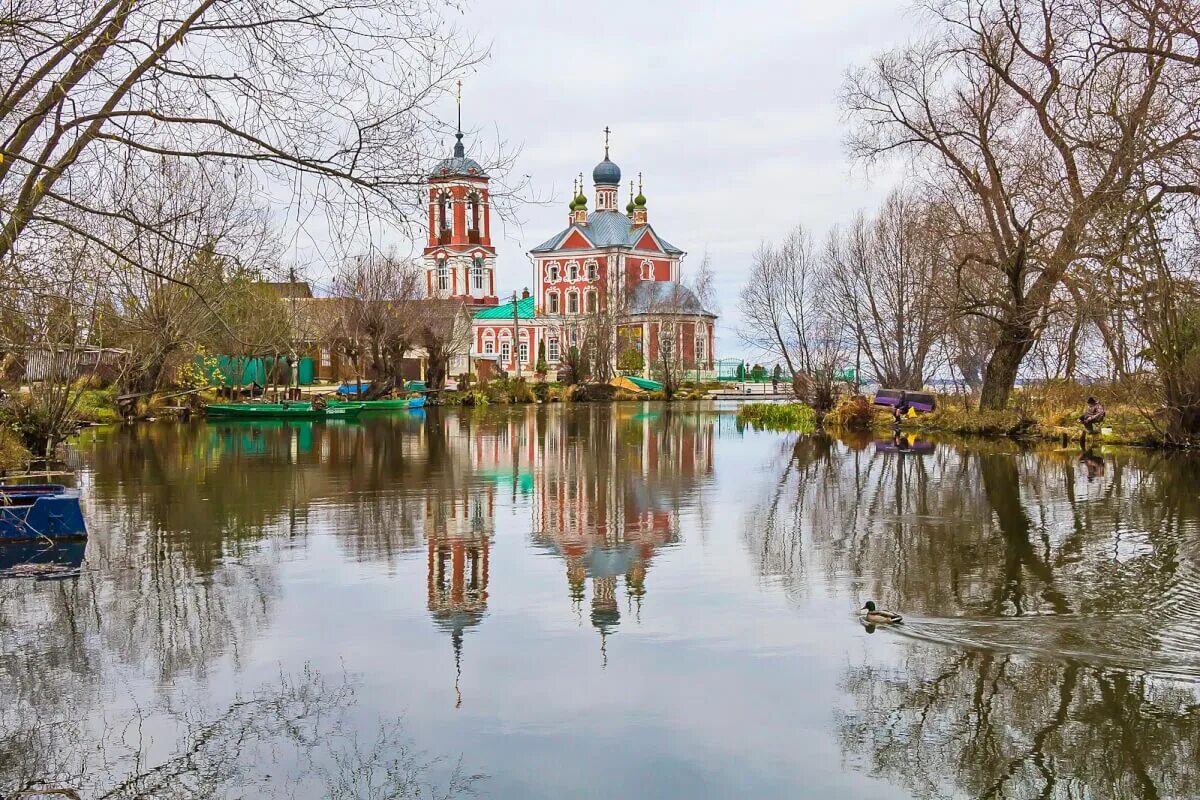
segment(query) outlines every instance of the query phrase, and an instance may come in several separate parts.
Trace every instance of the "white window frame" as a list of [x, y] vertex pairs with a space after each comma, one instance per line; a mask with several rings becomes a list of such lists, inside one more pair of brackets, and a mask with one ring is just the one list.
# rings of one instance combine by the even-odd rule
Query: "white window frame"
[[560, 264], [556, 261], [552, 261], [547, 266], [547, 281], [554, 283], [559, 282], [561, 278], [561, 269]]
[[566, 302], [566, 313], [569, 315], [578, 315], [580, 312], [579, 295], [578, 291], [567, 291]]
[[649, 280], [653, 278], [654, 266], [653, 262], [647, 260], [643, 260], [640, 266], [641, 276], [642, 280]]
[[580, 272], [579, 263], [573, 260], [568, 263], [568, 281], [575, 281], [579, 280]]
[[551, 291], [547, 293], [547, 313], [553, 315], [557, 315], [561, 313], [561, 306], [559, 292], [557, 291]]
[[508, 364], [511, 359], [512, 350], [511, 345], [511, 339], [502, 339], [499, 346], [500, 362], [503, 364]]
[[324, 368], [332, 367], [332, 354], [330, 350], [322, 347], [320, 357], [320, 365]]
[[698, 364], [703, 364], [707, 362], [707, 347], [708, 341], [707, 333], [701, 328], [696, 334], [694, 348], [694, 359]]
[[561, 354], [559, 340], [556, 336], [554, 337], [549, 337], [547, 344], [547, 353], [548, 361], [556, 363], [561, 360]]
[[494, 355], [496, 351], [495, 338], [491, 332], [484, 334], [482, 347], [484, 355]]
[[529, 342], [523, 339], [519, 343], [518, 348], [519, 362], [522, 364], [526, 364], [530, 363], [529, 354], [530, 356], [530, 349]]
[[449, 291], [451, 277], [449, 264], [447, 260], [443, 258], [438, 260], [437, 265], [437, 285], [439, 291]]
[[472, 285], [473, 289], [480, 290], [484, 290], [485, 262], [482, 257], [476, 256], [473, 260], [471, 272], [472, 272]]
[[666, 333], [660, 330], [659, 335], [659, 344], [660, 352], [664, 353], [668, 357], [672, 357], [674, 354], [674, 336]]
[[592, 259], [585, 263], [587, 280], [594, 281], [598, 279], [598, 264], [596, 260]]

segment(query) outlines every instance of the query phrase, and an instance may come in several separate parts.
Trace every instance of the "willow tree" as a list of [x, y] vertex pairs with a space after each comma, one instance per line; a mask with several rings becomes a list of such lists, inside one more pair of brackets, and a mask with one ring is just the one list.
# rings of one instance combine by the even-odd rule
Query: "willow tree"
[[916, 162], [955, 212], [953, 228], [946, 232], [957, 248], [959, 297], [964, 311], [993, 321], [995, 334], [980, 393], [981, 408], [1005, 408], [1024, 358], [1035, 342], [1064, 280], [1072, 274], [1098, 215], [1109, 205], [1156, 186], [1157, 191], [1191, 190], [1179, 184], [1179, 166], [1188, 164], [1200, 131], [1200, 115], [1196, 111], [1200, 77], [1192, 66], [1169, 55], [1189, 47], [1186, 35], [1118, 13], [1113, 4], [1060, 0], [929, 0], [922, 6], [930, 19], [929, 35], [919, 42], [880, 55], [848, 76], [842, 100], [854, 127], [849, 141], [852, 154], [871, 162], [897, 153]]

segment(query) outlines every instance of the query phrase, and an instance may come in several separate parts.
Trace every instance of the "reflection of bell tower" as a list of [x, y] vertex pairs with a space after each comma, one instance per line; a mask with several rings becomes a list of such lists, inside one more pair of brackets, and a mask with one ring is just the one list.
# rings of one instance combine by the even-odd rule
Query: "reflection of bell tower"
[[488, 561], [490, 540], [487, 536], [475, 537], [440, 537], [431, 535], [428, 540], [428, 606], [437, 627], [450, 632], [455, 655], [457, 708], [462, 702], [458, 681], [461, 676], [461, 661], [463, 637], [466, 629], [477, 626], [486, 614], [488, 594]]
[[591, 607], [591, 620], [594, 627], [601, 633], [601, 650], [603, 661], [603, 666], [607, 666], [606, 640], [609, 633], [614, 631], [620, 625], [620, 613], [617, 603], [616, 594], [617, 580], [615, 576], [593, 577], [593, 595]]

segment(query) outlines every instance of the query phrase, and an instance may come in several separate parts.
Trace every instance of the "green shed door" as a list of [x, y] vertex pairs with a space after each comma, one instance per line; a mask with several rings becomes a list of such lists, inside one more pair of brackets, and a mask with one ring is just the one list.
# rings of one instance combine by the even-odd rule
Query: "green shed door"
[[298, 369], [299, 385], [310, 385], [314, 383], [315, 368], [314, 359], [305, 357], [300, 359]]

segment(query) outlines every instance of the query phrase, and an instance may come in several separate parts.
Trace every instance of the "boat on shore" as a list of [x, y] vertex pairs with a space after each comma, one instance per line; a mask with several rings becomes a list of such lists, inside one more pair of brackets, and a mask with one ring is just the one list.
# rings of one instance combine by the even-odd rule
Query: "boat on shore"
[[[381, 411], [410, 410], [423, 408], [426, 404], [426, 397], [422, 395], [416, 397], [357, 401], [364, 406], [363, 412]], [[333, 408], [347, 405], [341, 401], [330, 402], [329, 408]]]
[[246, 403], [244, 404], [208, 404], [205, 409], [206, 416], [211, 419], [304, 419], [327, 420], [350, 419], [357, 417], [365, 408], [365, 403], [331, 403], [326, 408], [314, 407], [312, 403]]
[[0, 485], [0, 541], [16, 541], [36, 539], [81, 538], [88, 536], [80, 505], [79, 491], [58, 484]]

